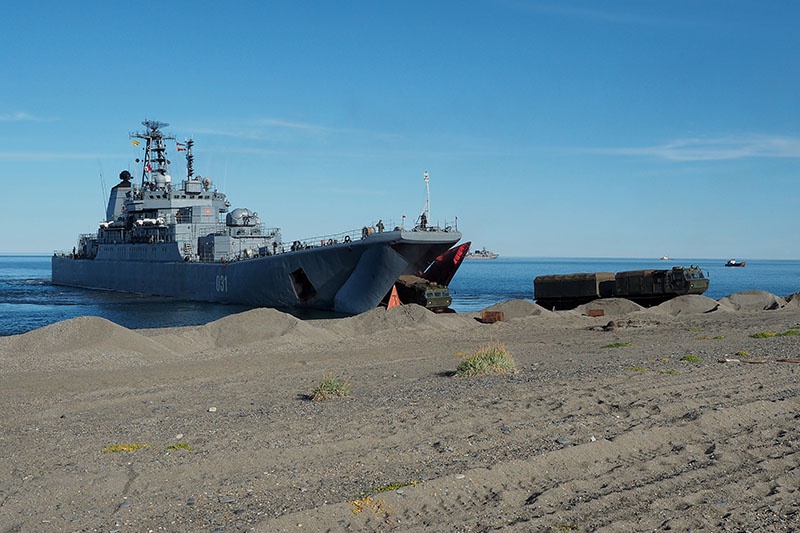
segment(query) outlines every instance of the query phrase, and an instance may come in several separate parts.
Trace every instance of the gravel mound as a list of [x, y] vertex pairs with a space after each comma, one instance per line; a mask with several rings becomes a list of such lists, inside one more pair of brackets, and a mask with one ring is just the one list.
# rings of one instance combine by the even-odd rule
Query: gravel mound
[[502, 302], [495, 304], [484, 309], [486, 311], [501, 311], [504, 315], [504, 320], [509, 320], [517, 318], [522, 318], [531, 316], [552, 315], [552, 312], [547, 310], [541, 306], [532, 301], [520, 299], [515, 299]]
[[589, 310], [604, 310], [604, 316], [618, 316], [643, 311], [644, 307], [636, 303], [626, 299], [620, 298], [601, 298], [578, 307], [574, 310], [583, 314], [588, 314]]
[[796, 292], [784, 298], [787, 304], [787, 307], [794, 308], [800, 307], [800, 292]]
[[766, 291], [750, 290], [733, 294], [719, 300], [720, 304], [725, 304], [737, 311], [750, 311], [773, 310], [781, 308], [786, 306], [786, 301], [782, 298], [776, 296]]
[[300, 320], [292, 315], [271, 308], [258, 308], [222, 318], [201, 327], [212, 340], [215, 347], [227, 347], [243, 345], [283, 337], [288, 341], [309, 342], [322, 342], [334, 338], [329, 331], [313, 326], [313, 322]]
[[673, 316], [683, 315], [700, 314], [718, 311], [733, 311], [730, 307], [724, 303], [719, 302], [708, 297], [700, 295], [682, 295], [662, 303], [646, 311], [655, 314], [665, 314]]
[[167, 359], [174, 355], [173, 351], [152, 339], [103, 318], [92, 316], [84, 316], [63, 321], [19, 335], [0, 338], [0, 352], [1, 372], [28, 370], [52, 371], [90, 367], [106, 368], [124, 366], [136, 366]]
[[382, 332], [391, 332], [397, 330], [445, 330], [454, 331], [470, 326], [468, 317], [457, 314], [437, 314], [417, 304], [406, 304], [388, 309], [380, 307], [351, 317], [318, 321], [321, 327], [338, 335], [350, 337], [369, 335]]

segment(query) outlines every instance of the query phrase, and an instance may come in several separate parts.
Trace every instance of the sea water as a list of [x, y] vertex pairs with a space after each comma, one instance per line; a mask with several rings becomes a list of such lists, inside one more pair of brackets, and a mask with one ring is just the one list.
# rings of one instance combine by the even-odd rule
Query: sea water
[[[80, 316], [100, 316], [130, 329], [198, 325], [247, 310], [246, 306], [177, 301], [167, 298], [63, 287], [51, 285], [50, 256], [0, 256], [0, 336], [22, 333], [63, 320]], [[723, 259], [662, 260], [644, 259], [502, 258], [493, 260], [468, 260], [463, 263], [450, 285], [453, 298], [452, 309], [459, 312], [479, 311], [498, 302], [514, 299], [533, 300], [533, 279], [539, 275], [587, 272], [614, 272], [643, 269], [666, 269], [676, 265], [698, 265], [710, 279], [710, 286], [704, 295], [715, 299], [746, 290], [761, 290], [783, 297], [800, 291], [800, 260], [748, 260], [744, 268], [725, 267]], [[329, 315], [304, 313], [302, 319]]]

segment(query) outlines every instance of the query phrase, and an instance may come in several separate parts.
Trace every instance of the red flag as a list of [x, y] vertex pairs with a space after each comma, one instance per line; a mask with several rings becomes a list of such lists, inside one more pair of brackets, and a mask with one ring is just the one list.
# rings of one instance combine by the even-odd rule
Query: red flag
[[177, 151], [186, 151], [185, 144], [184, 144], [177, 142], [176, 141], [176, 145]]

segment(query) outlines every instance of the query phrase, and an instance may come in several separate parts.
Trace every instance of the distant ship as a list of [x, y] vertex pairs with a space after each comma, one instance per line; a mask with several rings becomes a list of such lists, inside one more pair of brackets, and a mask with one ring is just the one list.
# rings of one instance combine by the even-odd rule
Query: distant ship
[[746, 264], [745, 260], [740, 262], [733, 259], [731, 259], [725, 263], [726, 268], [727, 267], [744, 267]]
[[465, 259], [470, 260], [479, 260], [496, 259], [499, 255], [499, 254], [489, 251], [485, 247], [481, 249], [473, 251], [467, 254]]
[[429, 213], [413, 228], [398, 227], [384, 232], [382, 224], [330, 235], [284, 243], [279, 228], [265, 228], [257, 212], [244, 208], [231, 209], [227, 197], [215, 188], [211, 179], [193, 175], [193, 140], [175, 144], [178, 151], [186, 152], [186, 177], [174, 184], [168, 168], [166, 141], [176, 139], [161, 132], [169, 124], [145, 119], [145, 131], [129, 135], [135, 147], [144, 142], [141, 184], [132, 184], [133, 176], [126, 170], [120, 173], [120, 182], [111, 189], [105, 216], [95, 233], [82, 235], [72, 252], [56, 252], [52, 258], [52, 283], [59, 285], [173, 297], [177, 299], [238, 304], [286, 309], [307, 308], [355, 314], [375, 308], [401, 275], [421, 273], [462, 238], [455, 225], [429, 225]]

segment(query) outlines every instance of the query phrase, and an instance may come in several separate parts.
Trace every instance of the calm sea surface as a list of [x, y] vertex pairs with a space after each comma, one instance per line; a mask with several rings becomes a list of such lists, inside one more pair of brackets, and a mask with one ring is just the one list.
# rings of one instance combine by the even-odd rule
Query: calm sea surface
[[[85, 315], [100, 316], [131, 329], [203, 324], [249, 308], [243, 306], [184, 302], [161, 298], [59, 287], [50, 284], [50, 256], [0, 256], [0, 336], [22, 333], [63, 320]], [[715, 299], [746, 290], [762, 290], [783, 297], [800, 291], [800, 260], [748, 260], [745, 268], [724, 268], [724, 260], [716, 259], [671, 260], [667, 261], [640, 259], [591, 259], [501, 258], [495, 260], [465, 261], [450, 285], [453, 301], [452, 308], [460, 312], [479, 311], [492, 304], [511, 299], [533, 299], [533, 280], [537, 275], [603, 271], [610, 272], [651, 268], [662, 269], [675, 265], [688, 266], [695, 263], [710, 277], [710, 286], [705, 295]]]

